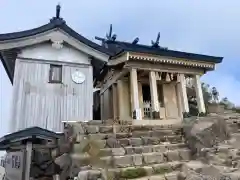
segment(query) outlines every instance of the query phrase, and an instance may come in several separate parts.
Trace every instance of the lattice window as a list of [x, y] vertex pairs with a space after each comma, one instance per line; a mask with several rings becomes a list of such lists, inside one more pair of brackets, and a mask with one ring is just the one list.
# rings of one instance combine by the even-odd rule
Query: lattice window
[[151, 102], [149, 101], [144, 101], [143, 104], [144, 118], [152, 118], [152, 111]]

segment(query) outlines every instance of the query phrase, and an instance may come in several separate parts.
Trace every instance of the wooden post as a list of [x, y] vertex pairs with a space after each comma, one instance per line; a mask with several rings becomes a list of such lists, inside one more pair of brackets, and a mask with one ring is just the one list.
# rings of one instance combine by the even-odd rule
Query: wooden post
[[30, 178], [31, 161], [32, 159], [32, 142], [30, 141], [28, 141], [26, 147], [25, 162], [25, 171], [24, 178], [25, 180], [29, 180]]
[[160, 119], [159, 108], [158, 93], [157, 87], [156, 76], [156, 72], [152, 71], [150, 71], [149, 76], [150, 87], [151, 97], [151, 102], [153, 113], [152, 111], [153, 115], [153, 118], [156, 119]]
[[101, 120], [105, 120], [104, 117], [104, 96], [103, 98], [104, 94], [102, 94], [104, 93], [100, 94], [100, 109], [101, 113], [100, 111], [101, 115]]
[[138, 86], [137, 74], [137, 70], [135, 69], [131, 69], [130, 72], [130, 80], [131, 94], [131, 98], [132, 114], [132, 118], [135, 119], [141, 120], [142, 118], [141, 110], [139, 104]]
[[122, 80], [118, 80], [117, 83], [117, 92], [118, 106], [117, 105], [118, 109], [118, 117], [121, 121], [123, 117], [124, 119], [124, 109], [123, 111], [124, 107], [123, 108], [124, 104], [124, 101], [123, 103], [124, 99], [123, 86], [123, 82]]
[[117, 86], [118, 85], [114, 84], [112, 86], [112, 93], [113, 99], [112, 97], [113, 104], [112, 102], [113, 106], [113, 118], [116, 119], [118, 118], [118, 100], [117, 95], [118, 97], [117, 93], [118, 94], [117, 90]]
[[180, 82], [180, 93], [182, 101], [182, 107], [184, 115], [182, 116], [184, 116], [189, 113], [189, 107], [187, 95], [186, 82], [184, 74], [179, 74]]
[[195, 75], [194, 78], [194, 84], [196, 95], [197, 102], [198, 108], [199, 113], [204, 113], [206, 112], [204, 100], [202, 90], [200, 79], [200, 75]]
[[180, 91], [181, 93], [181, 83], [179, 82], [177, 82], [176, 87], [177, 94], [177, 98], [178, 112], [180, 118], [182, 119], [183, 118], [183, 114], [182, 101], [183, 103], [182, 97]]

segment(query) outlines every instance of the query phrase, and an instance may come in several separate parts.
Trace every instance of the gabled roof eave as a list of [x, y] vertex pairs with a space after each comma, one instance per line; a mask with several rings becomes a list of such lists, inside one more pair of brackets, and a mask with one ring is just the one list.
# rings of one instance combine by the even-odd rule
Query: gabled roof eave
[[48, 24], [29, 30], [18, 32], [2, 34], [0, 34], [0, 51], [1, 49], [1, 44], [4, 44], [10, 42], [16, 41], [20, 41], [23, 39], [30, 38], [34, 38], [34, 37], [45, 33], [55, 29], [60, 29], [64, 32], [78, 41], [101, 53], [107, 55], [105, 56], [109, 56], [112, 55], [110, 51], [107, 49], [91, 41], [79, 34], [68, 26], [63, 19], [53, 19]]
[[12, 85], [13, 83], [13, 75], [10, 71], [10, 70], [7, 65], [5, 60], [2, 55], [0, 51], [0, 58], [4, 68], [11, 83]]
[[206, 62], [213, 63], [217, 64], [222, 62], [223, 58], [224, 57], [213, 56], [201, 54], [184, 52], [185, 51], [180, 51], [172, 50], [164, 48], [157, 48], [141, 44], [132, 44], [127, 42], [115, 41], [108, 41], [108, 43], [114, 45], [114, 44], [119, 46], [117, 47], [122, 49], [121, 50], [120, 52], [126, 51], [124, 52], [135, 53], [140, 53], [152, 55], [169, 57], [170, 58], [179, 58], [191, 60], [200, 61]]

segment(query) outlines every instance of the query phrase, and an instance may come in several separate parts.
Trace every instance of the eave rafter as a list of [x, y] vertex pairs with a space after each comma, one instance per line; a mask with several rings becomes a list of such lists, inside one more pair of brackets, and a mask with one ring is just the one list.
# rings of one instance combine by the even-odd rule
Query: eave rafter
[[141, 55], [129, 54], [129, 60], [138, 60], [154, 62], [159, 63], [171, 64], [175, 65], [188, 66], [198, 68], [210, 69], [214, 69], [215, 68], [215, 64], [213, 63], [208, 63], [196, 61], [190, 60], [173, 59], [161, 57], [148, 56], [146, 55]]

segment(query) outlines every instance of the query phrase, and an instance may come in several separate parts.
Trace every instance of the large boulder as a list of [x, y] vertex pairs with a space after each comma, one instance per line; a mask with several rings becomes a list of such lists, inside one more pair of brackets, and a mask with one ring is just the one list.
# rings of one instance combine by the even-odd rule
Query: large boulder
[[199, 161], [189, 161], [191, 162], [184, 163], [182, 166], [182, 171], [183, 175], [182, 176], [184, 180], [232, 180], [229, 178], [233, 175], [231, 174], [237, 174], [237, 169], [227, 168], [223, 166], [216, 166], [204, 164]]
[[229, 139], [229, 133], [227, 129], [227, 125], [224, 119], [224, 118], [219, 117], [215, 116], [217, 117], [200, 117], [194, 120], [190, 121], [185, 121], [183, 128], [186, 140], [186, 143], [192, 152], [195, 157], [202, 157], [206, 155], [203, 150], [205, 149], [212, 148], [216, 147], [219, 143]]
[[216, 177], [215, 176], [207, 175], [200, 173], [195, 172], [193, 171], [189, 171], [186, 176], [185, 179], [186, 180], [233, 180], [231, 175], [220, 175]]

